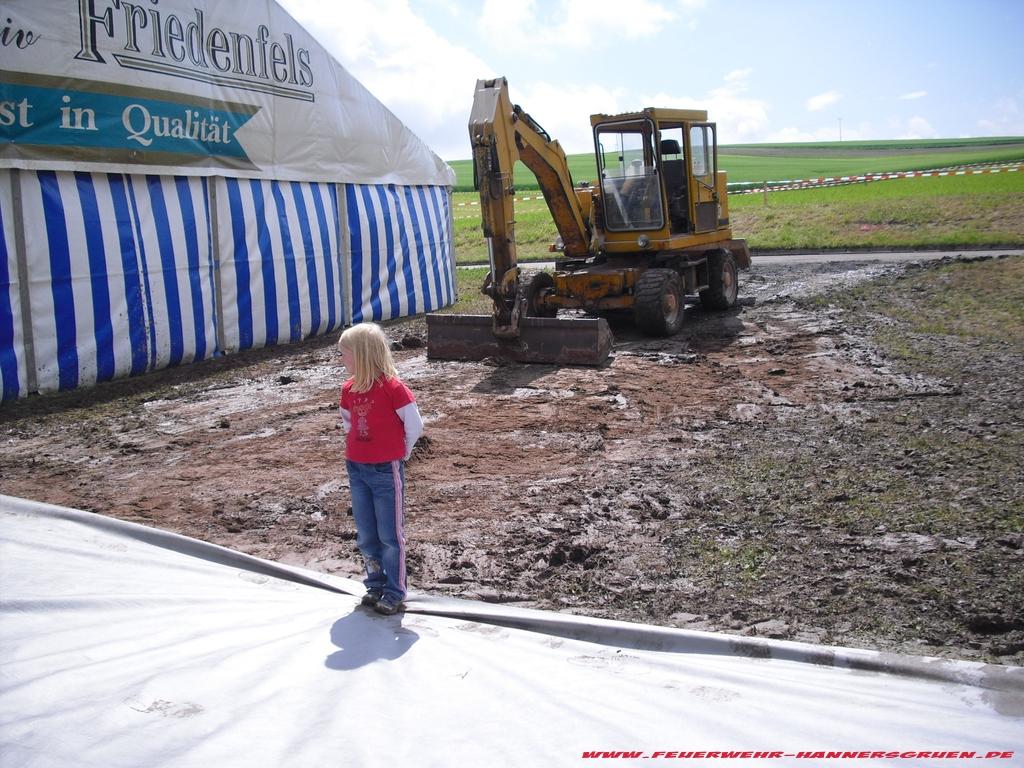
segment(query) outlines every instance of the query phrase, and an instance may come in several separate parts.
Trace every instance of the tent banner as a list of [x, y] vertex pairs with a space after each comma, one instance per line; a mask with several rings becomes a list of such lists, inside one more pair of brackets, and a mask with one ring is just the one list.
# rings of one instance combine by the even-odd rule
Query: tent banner
[[4, 4], [0, 65], [0, 168], [11, 168], [179, 175], [222, 175], [291, 181], [453, 186], [455, 173], [354, 78], [274, 0], [163, 0], [144, 4], [112, 0], [10, 0]]

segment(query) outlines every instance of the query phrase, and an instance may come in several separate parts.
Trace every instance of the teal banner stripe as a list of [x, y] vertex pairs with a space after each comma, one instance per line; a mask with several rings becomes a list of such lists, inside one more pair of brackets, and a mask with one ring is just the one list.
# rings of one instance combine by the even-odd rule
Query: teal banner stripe
[[8, 143], [50, 146], [62, 146], [227, 157], [249, 160], [243, 147], [235, 138], [237, 130], [251, 118], [252, 114], [144, 98], [137, 98], [82, 91], [0, 83], [0, 140]]

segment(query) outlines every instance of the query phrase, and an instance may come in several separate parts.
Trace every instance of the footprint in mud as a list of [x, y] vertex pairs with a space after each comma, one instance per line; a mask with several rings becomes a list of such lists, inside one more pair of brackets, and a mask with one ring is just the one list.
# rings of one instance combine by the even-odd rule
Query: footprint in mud
[[275, 590], [280, 591], [298, 591], [302, 588], [297, 584], [291, 582], [281, 578], [275, 578], [262, 574], [244, 570], [238, 572], [238, 576], [241, 580], [258, 585], [266, 585]]
[[698, 686], [690, 689], [690, 693], [695, 696], [704, 700], [714, 702], [728, 702], [736, 699], [741, 696], [738, 692], [716, 687], [706, 686]]
[[499, 626], [487, 625], [474, 622], [469, 623], [461, 624], [455, 627], [461, 631], [476, 633], [493, 640], [501, 640], [509, 637], [509, 632]]
[[118, 542], [112, 542], [95, 539], [92, 541], [102, 549], [123, 553], [128, 551], [128, 547], [126, 544]]
[[440, 636], [438, 631], [421, 620], [416, 620], [404, 620], [400, 631], [412, 631], [421, 636], [436, 638]]
[[131, 709], [144, 714], [156, 714], [163, 717], [186, 718], [199, 714], [204, 711], [202, 706], [191, 702], [185, 702], [179, 705], [169, 701], [158, 699], [148, 704], [135, 697], [130, 697], [123, 702]]
[[622, 654], [619, 650], [614, 654], [582, 655], [569, 658], [568, 662], [573, 665], [602, 670], [608, 670], [616, 674], [627, 673], [633, 675], [647, 675], [651, 671], [641, 663], [639, 658]]

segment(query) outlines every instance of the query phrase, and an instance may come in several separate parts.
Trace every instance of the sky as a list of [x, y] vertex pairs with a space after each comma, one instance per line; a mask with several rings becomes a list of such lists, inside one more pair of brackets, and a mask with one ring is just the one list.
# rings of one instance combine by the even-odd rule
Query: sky
[[277, 0], [363, 85], [445, 161], [469, 158], [468, 118], [477, 79], [506, 76], [512, 98], [572, 154], [592, 152], [589, 116], [656, 107], [704, 109], [718, 126], [719, 143], [740, 143], [1024, 136], [1024, 0]]

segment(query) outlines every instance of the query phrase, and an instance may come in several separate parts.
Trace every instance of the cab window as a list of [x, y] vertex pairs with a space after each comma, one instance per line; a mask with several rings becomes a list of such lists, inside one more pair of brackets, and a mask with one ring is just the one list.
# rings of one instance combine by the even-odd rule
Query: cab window
[[692, 172], [694, 176], [701, 177], [707, 176], [710, 172], [711, 162], [706, 132], [707, 126], [693, 126], [691, 129], [691, 156]]
[[595, 133], [599, 161], [606, 228], [611, 231], [659, 229], [664, 225], [659, 177], [653, 143], [655, 135], [653, 123], [645, 121], [599, 125]]

